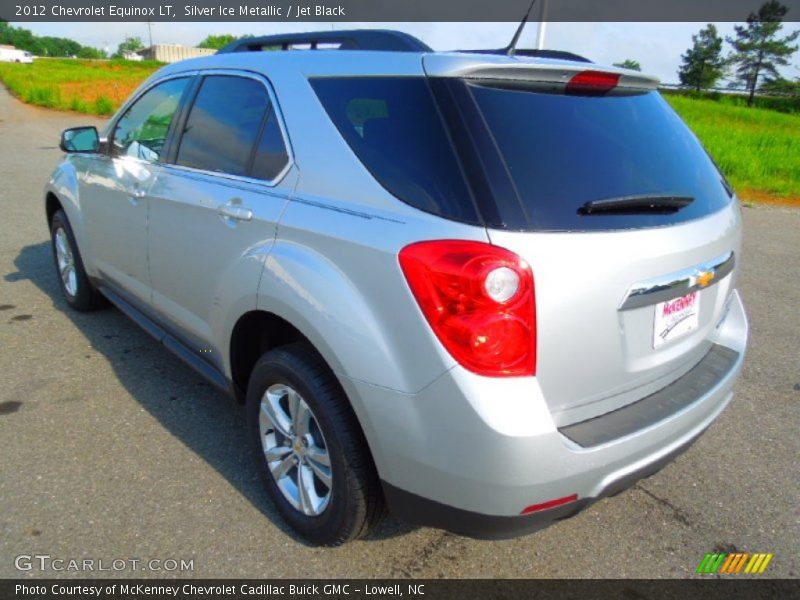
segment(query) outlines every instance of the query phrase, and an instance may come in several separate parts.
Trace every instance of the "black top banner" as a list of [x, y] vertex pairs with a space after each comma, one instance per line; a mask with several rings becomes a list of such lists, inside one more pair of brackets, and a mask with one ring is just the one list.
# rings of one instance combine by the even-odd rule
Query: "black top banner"
[[[175, 0], [0, 0], [0, 19], [15, 22], [155, 21], [232, 22], [284, 21], [289, 22], [443, 22], [519, 22], [528, 10], [531, 0]], [[750, 13], [757, 11], [763, 0], [538, 0], [531, 13], [531, 21], [539, 20], [544, 9], [547, 22], [743, 22]], [[800, 0], [780, 0], [789, 10], [784, 21], [800, 21]]]

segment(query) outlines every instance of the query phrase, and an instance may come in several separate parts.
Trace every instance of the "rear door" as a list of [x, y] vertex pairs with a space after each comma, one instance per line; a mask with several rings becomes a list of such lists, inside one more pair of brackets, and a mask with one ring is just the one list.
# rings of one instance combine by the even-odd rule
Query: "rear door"
[[557, 421], [562, 424], [601, 414], [653, 392], [688, 371], [711, 348], [713, 333], [733, 284], [732, 267], [738, 257], [740, 245], [740, 215], [730, 189], [697, 140], [656, 91], [578, 90], [527, 88], [517, 82], [460, 80], [433, 84], [459, 108], [461, 121], [471, 128], [472, 139], [499, 211], [486, 219], [491, 242], [514, 251], [528, 261], [534, 273], [538, 343], [537, 377]]
[[163, 169], [150, 191], [149, 260], [155, 308], [182, 340], [219, 368], [223, 358], [216, 353], [214, 340], [221, 338], [226, 311], [237, 311], [241, 314], [254, 306], [264, 256], [274, 241], [277, 220], [293, 189], [295, 176], [291, 168], [291, 154], [271, 88], [264, 78], [248, 73], [214, 71], [203, 74], [192, 103], [179, 123], [180, 133], [172, 160]]

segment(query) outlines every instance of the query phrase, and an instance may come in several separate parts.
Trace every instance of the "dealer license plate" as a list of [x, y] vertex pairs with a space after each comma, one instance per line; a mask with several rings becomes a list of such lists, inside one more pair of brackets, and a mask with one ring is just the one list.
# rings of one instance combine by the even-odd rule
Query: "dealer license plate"
[[695, 291], [682, 297], [659, 303], [655, 305], [655, 312], [653, 342], [653, 347], [657, 348], [676, 339], [681, 337], [698, 328], [699, 320], [699, 292]]

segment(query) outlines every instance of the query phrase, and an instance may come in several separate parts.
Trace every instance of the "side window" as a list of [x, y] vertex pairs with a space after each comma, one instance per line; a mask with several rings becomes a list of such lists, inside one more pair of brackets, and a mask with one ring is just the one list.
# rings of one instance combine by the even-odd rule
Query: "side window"
[[421, 210], [459, 221], [477, 224], [481, 222], [459, 161], [426, 79], [414, 77], [398, 78], [355, 78], [312, 78], [312, 86], [332, 121], [355, 154], [378, 182], [395, 197]]
[[254, 159], [252, 170], [252, 177], [270, 181], [275, 179], [289, 162], [288, 154], [280, 128], [276, 111], [271, 109], [263, 128]]
[[117, 122], [113, 131], [111, 151], [113, 156], [131, 156], [150, 161], [156, 161], [160, 158], [167, 136], [171, 122], [178, 108], [181, 97], [189, 81], [188, 77], [169, 80], [152, 88], [136, 101]]
[[205, 77], [189, 114], [179, 146], [176, 163], [183, 166], [238, 175], [247, 175], [251, 156], [261, 124], [269, 106], [269, 97], [264, 85], [254, 79], [223, 75]]

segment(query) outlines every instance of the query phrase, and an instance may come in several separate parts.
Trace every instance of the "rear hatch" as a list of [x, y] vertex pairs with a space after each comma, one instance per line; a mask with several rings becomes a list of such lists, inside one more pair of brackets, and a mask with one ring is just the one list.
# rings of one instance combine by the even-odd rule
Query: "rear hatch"
[[657, 81], [626, 70], [600, 69], [581, 63], [440, 54], [425, 56], [425, 68], [482, 213], [491, 241], [520, 255], [531, 265], [535, 282], [537, 330], [537, 377], [558, 426], [579, 421], [619, 408], [661, 388], [685, 373], [705, 355], [733, 284], [741, 237], [740, 214], [732, 190], [695, 137], [655, 89]]

